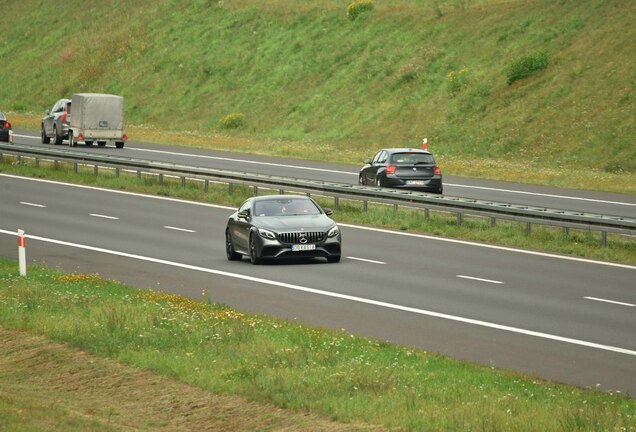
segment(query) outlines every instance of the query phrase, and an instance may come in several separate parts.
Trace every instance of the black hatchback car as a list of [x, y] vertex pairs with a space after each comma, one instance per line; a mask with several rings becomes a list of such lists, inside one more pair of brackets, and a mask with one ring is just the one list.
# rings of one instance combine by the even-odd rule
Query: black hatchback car
[[11, 141], [12, 127], [10, 122], [8, 120], [3, 112], [0, 112], [0, 141], [12, 142]]
[[442, 175], [440, 169], [431, 153], [422, 149], [404, 148], [389, 148], [378, 151], [372, 160], [364, 160], [365, 164], [359, 172], [359, 183], [363, 185], [372, 185], [381, 187], [407, 189], [441, 194], [443, 192]]
[[329, 216], [332, 212], [328, 209], [323, 209], [311, 198], [300, 195], [274, 195], [248, 198], [228, 219], [225, 235], [226, 256], [228, 260], [240, 260], [245, 254], [255, 265], [264, 259], [325, 257], [328, 262], [339, 262], [341, 258], [341, 234], [337, 225]]

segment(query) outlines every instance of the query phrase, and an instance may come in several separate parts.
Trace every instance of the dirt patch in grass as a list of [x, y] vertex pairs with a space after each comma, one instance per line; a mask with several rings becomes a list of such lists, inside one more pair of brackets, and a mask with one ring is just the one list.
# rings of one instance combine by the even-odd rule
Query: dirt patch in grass
[[0, 419], [11, 430], [47, 430], [51, 431], [92, 430], [214, 431], [376, 431], [384, 430], [374, 426], [336, 423], [310, 413], [279, 409], [269, 405], [252, 402], [238, 397], [214, 395], [199, 388], [156, 375], [151, 372], [132, 368], [112, 360], [96, 357], [79, 350], [27, 333], [0, 328]]

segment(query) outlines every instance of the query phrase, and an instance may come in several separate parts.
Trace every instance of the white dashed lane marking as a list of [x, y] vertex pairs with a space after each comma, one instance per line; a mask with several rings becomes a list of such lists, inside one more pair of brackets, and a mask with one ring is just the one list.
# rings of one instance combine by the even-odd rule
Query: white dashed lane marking
[[164, 226], [164, 228], [172, 230], [180, 231], [183, 232], [194, 233], [197, 231], [188, 229], [175, 227], [171, 226]]
[[97, 214], [90, 214], [90, 216], [94, 217], [107, 219], [118, 220], [119, 218], [117, 217], [105, 215]]
[[593, 297], [584, 297], [584, 299], [600, 302], [608, 303], [613, 304], [631, 307], [636, 307], [636, 305], [634, 304], [617, 301], [599, 298]]
[[462, 275], [455, 275], [459, 278], [467, 279], [472, 280], [489, 283], [498, 284], [502, 284], [505, 282], [494, 280], [484, 279], [480, 278]]

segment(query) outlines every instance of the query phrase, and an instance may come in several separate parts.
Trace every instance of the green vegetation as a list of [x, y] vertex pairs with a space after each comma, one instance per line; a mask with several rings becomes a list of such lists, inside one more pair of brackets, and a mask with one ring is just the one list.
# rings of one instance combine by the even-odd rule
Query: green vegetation
[[[533, 225], [529, 236], [525, 224], [498, 220], [496, 226], [492, 228], [490, 218], [465, 217], [461, 226], [457, 226], [456, 214], [430, 211], [427, 219], [423, 211], [400, 207], [397, 211], [391, 206], [370, 203], [365, 212], [361, 202], [341, 200], [333, 218], [340, 223], [350, 223], [447, 237], [569, 255], [632, 265], [636, 264], [636, 243], [631, 237], [608, 233], [606, 248], [600, 245], [600, 233], [574, 230], [566, 232], [562, 229]], [[25, 158], [18, 164], [13, 157], [0, 157], [0, 172], [91, 185], [119, 190], [123, 190], [238, 207], [254, 191], [249, 187], [233, 185], [232, 193], [228, 193], [228, 186], [210, 184], [207, 193], [200, 182], [188, 182], [184, 189], [180, 180], [164, 178], [162, 185], [156, 176], [148, 175], [139, 179], [136, 174], [121, 172], [118, 178], [113, 171], [102, 169], [96, 177], [92, 167], [79, 167], [76, 175], [70, 166], [63, 163], [54, 164], [42, 162], [37, 168], [32, 160]], [[314, 196], [323, 207], [334, 207], [333, 199]], [[279, 192], [259, 188], [259, 194]]]
[[[114, 5], [94, 0], [68, 0], [63, 7], [49, 1], [3, 2], [3, 15], [11, 18], [0, 21], [0, 58], [7, 59], [0, 70], [0, 106], [35, 127], [42, 111], [60, 97], [83, 91], [110, 92], [125, 95], [130, 139], [155, 136], [158, 127], [176, 142], [240, 151], [358, 164], [381, 146], [416, 145], [426, 136], [445, 173], [636, 194], [636, 145], [635, 111], [636, 59], [634, 53], [636, 2], [613, 0], [554, 1], [550, 0], [398, 0], [374, 3], [373, 10], [352, 21], [346, 17], [347, 0], [295, 1], [123, 0]], [[550, 62], [543, 70], [508, 84], [511, 64], [542, 52]], [[229, 113], [244, 113], [242, 127], [226, 129], [220, 120]]]
[[544, 51], [536, 54], [525, 56], [513, 62], [508, 69], [507, 74], [507, 81], [509, 85], [518, 80], [531, 76], [536, 73], [547, 68], [549, 63], [548, 53]]
[[291, 410], [307, 410], [344, 422], [376, 424], [408, 430], [504, 430], [509, 431], [636, 430], [636, 405], [633, 399], [621, 395], [561, 385], [518, 374], [449, 359], [432, 353], [395, 346], [352, 335], [343, 330], [338, 332], [242, 313], [214, 302], [204, 291], [199, 301], [166, 293], [134, 290], [94, 275], [68, 274], [34, 266], [29, 267], [28, 277], [19, 277], [15, 262], [0, 260], [0, 327], [29, 332], [62, 342], [101, 357], [106, 357], [222, 395], [239, 395], [253, 401], [270, 403]]

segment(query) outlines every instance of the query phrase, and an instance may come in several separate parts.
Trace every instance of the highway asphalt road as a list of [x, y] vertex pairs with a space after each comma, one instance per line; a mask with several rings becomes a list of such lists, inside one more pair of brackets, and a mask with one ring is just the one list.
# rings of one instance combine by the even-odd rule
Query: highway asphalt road
[[[168, 145], [128, 142], [124, 149], [116, 149], [111, 146], [103, 147], [78, 145], [74, 150], [92, 153], [111, 154], [138, 159], [153, 160], [186, 165], [224, 169], [240, 172], [250, 172], [288, 177], [330, 181], [338, 183], [357, 183], [359, 170], [363, 163], [357, 166], [296, 160], [236, 153], [187, 148]], [[444, 176], [444, 195], [491, 201], [512, 203], [540, 207], [636, 218], [636, 195], [630, 195], [555, 188], [448, 176]], [[39, 135], [29, 131], [15, 131], [14, 142], [24, 144], [41, 145]]]
[[38, 261], [70, 271], [95, 273], [143, 288], [152, 288], [200, 298], [202, 289], [214, 300], [241, 309], [279, 316], [311, 324], [347, 330], [354, 333], [413, 346], [496, 367], [524, 371], [548, 379], [579, 385], [620, 391], [636, 396], [636, 267], [601, 263], [417, 235], [343, 225], [343, 261], [337, 265], [315, 260], [253, 266], [247, 261], [227, 262], [224, 250], [224, 226], [233, 209], [221, 207], [16, 177], [0, 174], [0, 256], [17, 259], [16, 229], [26, 230], [28, 262]]

